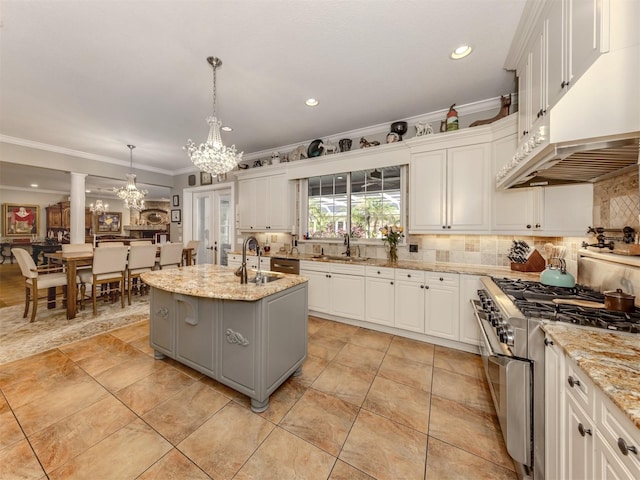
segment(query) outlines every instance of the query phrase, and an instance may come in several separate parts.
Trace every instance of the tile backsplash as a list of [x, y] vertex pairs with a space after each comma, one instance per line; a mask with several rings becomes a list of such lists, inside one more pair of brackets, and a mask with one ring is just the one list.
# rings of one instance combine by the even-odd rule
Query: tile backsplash
[[638, 171], [637, 166], [630, 171], [594, 184], [593, 226], [615, 229], [619, 229], [628, 226], [640, 231], [640, 197]]

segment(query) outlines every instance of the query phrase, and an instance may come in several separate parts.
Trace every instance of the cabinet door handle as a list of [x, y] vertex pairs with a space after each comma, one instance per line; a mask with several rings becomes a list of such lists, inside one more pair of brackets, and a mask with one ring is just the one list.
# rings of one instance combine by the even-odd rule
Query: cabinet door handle
[[554, 345], [554, 342], [546, 338], [544, 340], [545, 345], [547, 346]]
[[527, 229], [531, 229], [532, 227], [532, 225], [531, 224], [527, 224], [526, 227]]
[[561, 86], [561, 88], [564, 88], [569, 86], [570, 82], [571, 81], [562, 81]]
[[622, 454], [626, 456], [630, 452], [631, 452], [637, 455], [638, 451], [636, 447], [632, 445], [627, 445], [627, 444], [623, 438], [619, 437], [617, 443], [620, 450]]
[[439, 279], [441, 282], [445, 280], [443, 279], [445, 278], [441, 277]]
[[429, 285], [425, 285], [425, 287], [424, 288], [428, 290], [430, 288]]
[[541, 226], [541, 224], [537, 223], [535, 226], [535, 228], [540, 228]]
[[411, 274], [407, 274], [407, 278], [411, 278]]
[[575, 386], [580, 386], [581, 384], [579, 380], [577, 379], [575, 379], [571, 376], [568, 377], [568, 381], [569, 385], [573, 388]]
[[424, 285], [420, 285], [420, 288], [423, 289], [426, 287]]
[[394, 285], [394, 282], [392, 281], [389, 283], [392, 285]]
[[444, 225], [441, 227], [444, 229], [446, 229], [446, 226]]
[[582, 423], [579, 423], [578, 426], [578, 430], [582, 437], [583, 435], [583, 437], [587, 434], [591, 436], [592, 434], [592, 433], [591, 429], [585, 428]]

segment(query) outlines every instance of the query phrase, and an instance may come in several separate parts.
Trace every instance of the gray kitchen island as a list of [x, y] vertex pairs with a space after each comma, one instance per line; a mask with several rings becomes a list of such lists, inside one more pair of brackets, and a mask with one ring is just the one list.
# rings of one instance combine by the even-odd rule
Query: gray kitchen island
[[288, 378], [299, 371], [307, 353], [307, 279], [297, 275], [268, 273], [268, 283], [253, 283], [241, 284], [231, 268], [206, 264], [144, 273], [141, 278], [151, 289], [150, 314], [150, 345], [155, 351], [155, 358], [160, 359], [167, 356], [196, 370], [250, 397], [252, 411], [261, 412], [268, 408], [269, 396]]

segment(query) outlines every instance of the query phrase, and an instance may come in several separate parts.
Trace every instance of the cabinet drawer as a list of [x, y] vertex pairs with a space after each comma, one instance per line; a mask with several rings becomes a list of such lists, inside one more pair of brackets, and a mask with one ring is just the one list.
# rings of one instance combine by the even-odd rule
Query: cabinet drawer
[[331, 264], [327, 262], [318, 262], [307, 260], [300, 260], [300, 270], [308, 270], [322, 272], [326, 272], [328, 273], [331, 269]]
[[[598, 397], [596, 417], [596, 425], [604, 441], [615, 454], [615, 455], [633, 475], [633, 478], [640, 478], [640, 430], [634, 426], [630, 419], [611, 402], [605, 397], [603, 393], [598, 392]], [[632, 452], [635, 447], [636, 453]]]
[[339, 263], [331, 263], [330, 268], [331, 273], [336, 273], [349, 275], [353, 275], [364, 276], [365, 274], [365, 265], [351, 265]]
[[233, 254], [229, 254], [227, 258], [229, 263], [240, 263], [241, 265], [242, 259], [242, 255]]
[[594, 386], [587, 376], [571, 359], [567, 359], [566, 365], [567, 367], [565, 375], [565, 388], [569, 395], [571, 395], [589, 416], [595, 418], [594, 397]]
[[446, 273], [432, 272], [425, 272], [425, 279], [426, 283], [433, 284], [438, 284], [455, 287], [459, 286], [459, 275], [457, 274]]
[[396, 269], [395, 274], [395, 279], [400, 280], [420, 283], [424, 282], [425, 275], [424, 272], [418, 270], [404, 269]]
[[394, 279], [395, 275], [395, 272], [393, 268], [382, 267], [370, 266], [365, 266], [365, 273], [367, 277], [381, 278], [386, 279]]

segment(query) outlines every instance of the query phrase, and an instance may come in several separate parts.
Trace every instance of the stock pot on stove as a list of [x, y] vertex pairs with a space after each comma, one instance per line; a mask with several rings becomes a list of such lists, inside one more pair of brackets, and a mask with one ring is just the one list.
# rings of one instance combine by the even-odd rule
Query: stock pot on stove
[[606, 310], [611, 310], [629, 313], [633, 312], [635, 308], [634, 304], [635, 300], [635, 296], [624, 292], [619, 288], [613, 291], [604, 291], [605, 302], [604, 302]]

